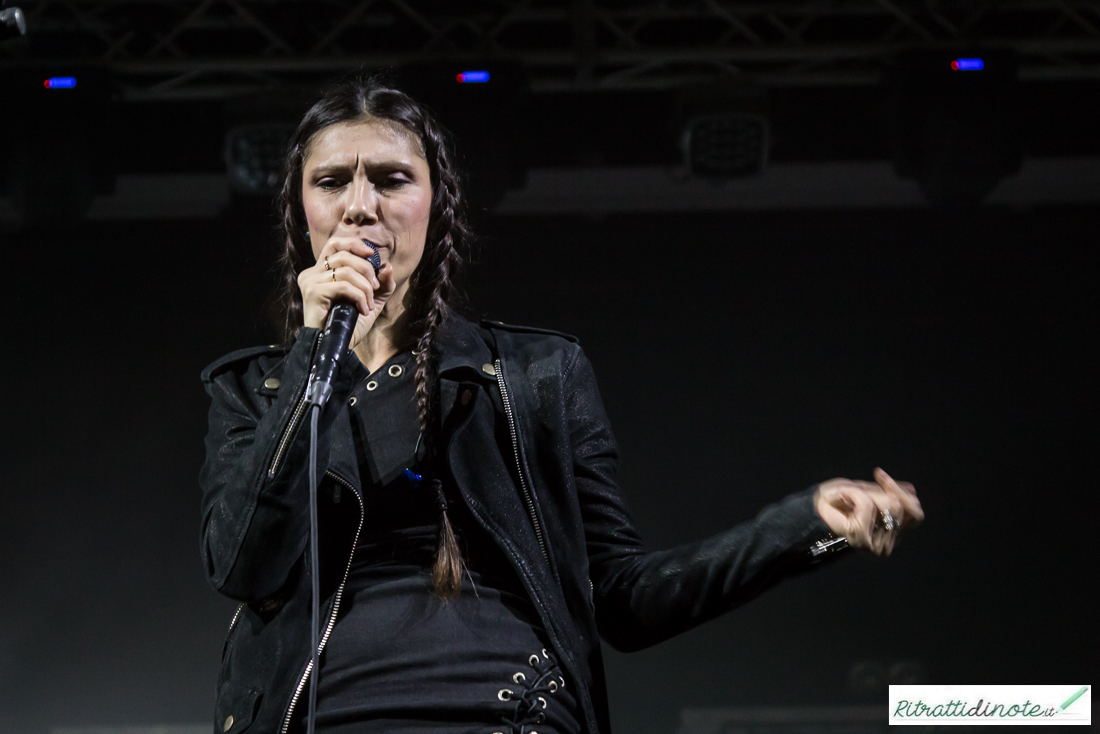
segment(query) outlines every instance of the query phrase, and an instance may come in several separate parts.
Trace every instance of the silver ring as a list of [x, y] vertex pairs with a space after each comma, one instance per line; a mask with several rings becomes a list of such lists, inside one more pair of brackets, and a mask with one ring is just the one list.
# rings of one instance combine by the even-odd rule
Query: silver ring
[[324, 260], [325, 262], [326, 270], [332, 270], [331, 266], [329, 265], [328, 256], [325, 256]]
[[881, 527], [887, 532], [892, 532], [896, 529], [897, 524], [891, 512], [887, 509], [880, 509], [878, 521], [876, 524]]

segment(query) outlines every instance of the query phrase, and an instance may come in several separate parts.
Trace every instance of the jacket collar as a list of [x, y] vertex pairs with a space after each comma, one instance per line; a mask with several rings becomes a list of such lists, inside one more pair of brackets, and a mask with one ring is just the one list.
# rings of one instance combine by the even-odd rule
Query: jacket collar
[[483, 366], [493, 361], [492, 353], [476, 326], [464, 318], [452, 312], [448, 314], [441, 327], [438, 338], [438, 346], [441, 359], [439, 366], [439, 373], [441, 377], [452, 371], [467, 368], [485, 377]]

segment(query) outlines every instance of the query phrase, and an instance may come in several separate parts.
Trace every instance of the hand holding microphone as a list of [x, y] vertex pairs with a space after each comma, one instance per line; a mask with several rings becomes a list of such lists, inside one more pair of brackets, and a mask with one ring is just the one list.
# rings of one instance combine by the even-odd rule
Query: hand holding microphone
[[364, 338], [396, 288], [390, 263], [382, 265], [376, 250], [368, 241], [350, 237], [336, 237], [329, 240], [319, 254], [316, 265], [299, 273], [298, 282], [303, 298], [303, 321], [305, 326], [325, 329], [315, 363], [312, 402], [323, 405], [331, 391], [331, 381], [341, 358]]
[[391, 267], [380, 263], [377, 272], [369, 259], [378, 254], [369, 242], [355, 237], [334, 237], [327, 242], [318, 255], [315, 265], [302, 271], [297, 278], [303, 301], [303, 322], [306, 327], [322, 328], [335, 301], [342, 299], [355, 305], [360, 315], [367, 318], [368, 326], [357, 337], [362, 338], [395, 288]]

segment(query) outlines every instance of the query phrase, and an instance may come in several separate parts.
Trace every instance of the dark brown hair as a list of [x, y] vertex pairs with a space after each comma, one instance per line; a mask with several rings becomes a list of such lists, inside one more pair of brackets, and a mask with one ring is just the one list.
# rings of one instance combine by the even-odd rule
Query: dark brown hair
[[388, 85], [380, 75], [359, 74], [328, 89], [304, 116], [290, 141], [285, 164], [286, 175], [280, 199], [285, 247], [280, 257], [281, 273], [279, 307], [283, 314], [284, 340], [292, 344], [303, 324], [303, 303], [297, 280], [301, 271], [315, 264], [302, 201], [303, 164], [311, 142], [319, 132], [334, 124], [375, 119], [399, 124], [419, 145], [431, 173], [432, 203], [424, 253], [410, 280], [410, 302], [403, 331], [404, 346], [416, 345], [416, 394], [419, 424], [430, 472], [424, 477], [434, 491], [433, 499], [440, 504], [440, 540], [433, 572], [434, 591], [444, 600], [456, 596], [461, 588], [462, 560], [447, 514], [432, 428], [439, 411], [434, 379], [439, 358], [435, 342], [441, 325], [460, 295], [454, 284], [455, 277], [468, 260], [472, 236], [466, 217], [462, 181], [445, 131], [428, 110], [406, 94]]

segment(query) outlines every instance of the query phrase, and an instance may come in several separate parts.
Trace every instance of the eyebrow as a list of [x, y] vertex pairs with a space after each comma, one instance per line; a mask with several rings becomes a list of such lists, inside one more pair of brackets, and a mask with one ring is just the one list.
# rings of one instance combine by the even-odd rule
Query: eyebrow
[[[410, 162], [396, 159], [371, 162], [365, 163], [367, 170], [400, 170], [406, 172], [412, 172], [414, 167]], [[314, 175], [320, 172], [329, 172], [353, 170], [357, 167], [349, 163], [330, 162], [332, 163], [322, 163], [311, 170]]]

